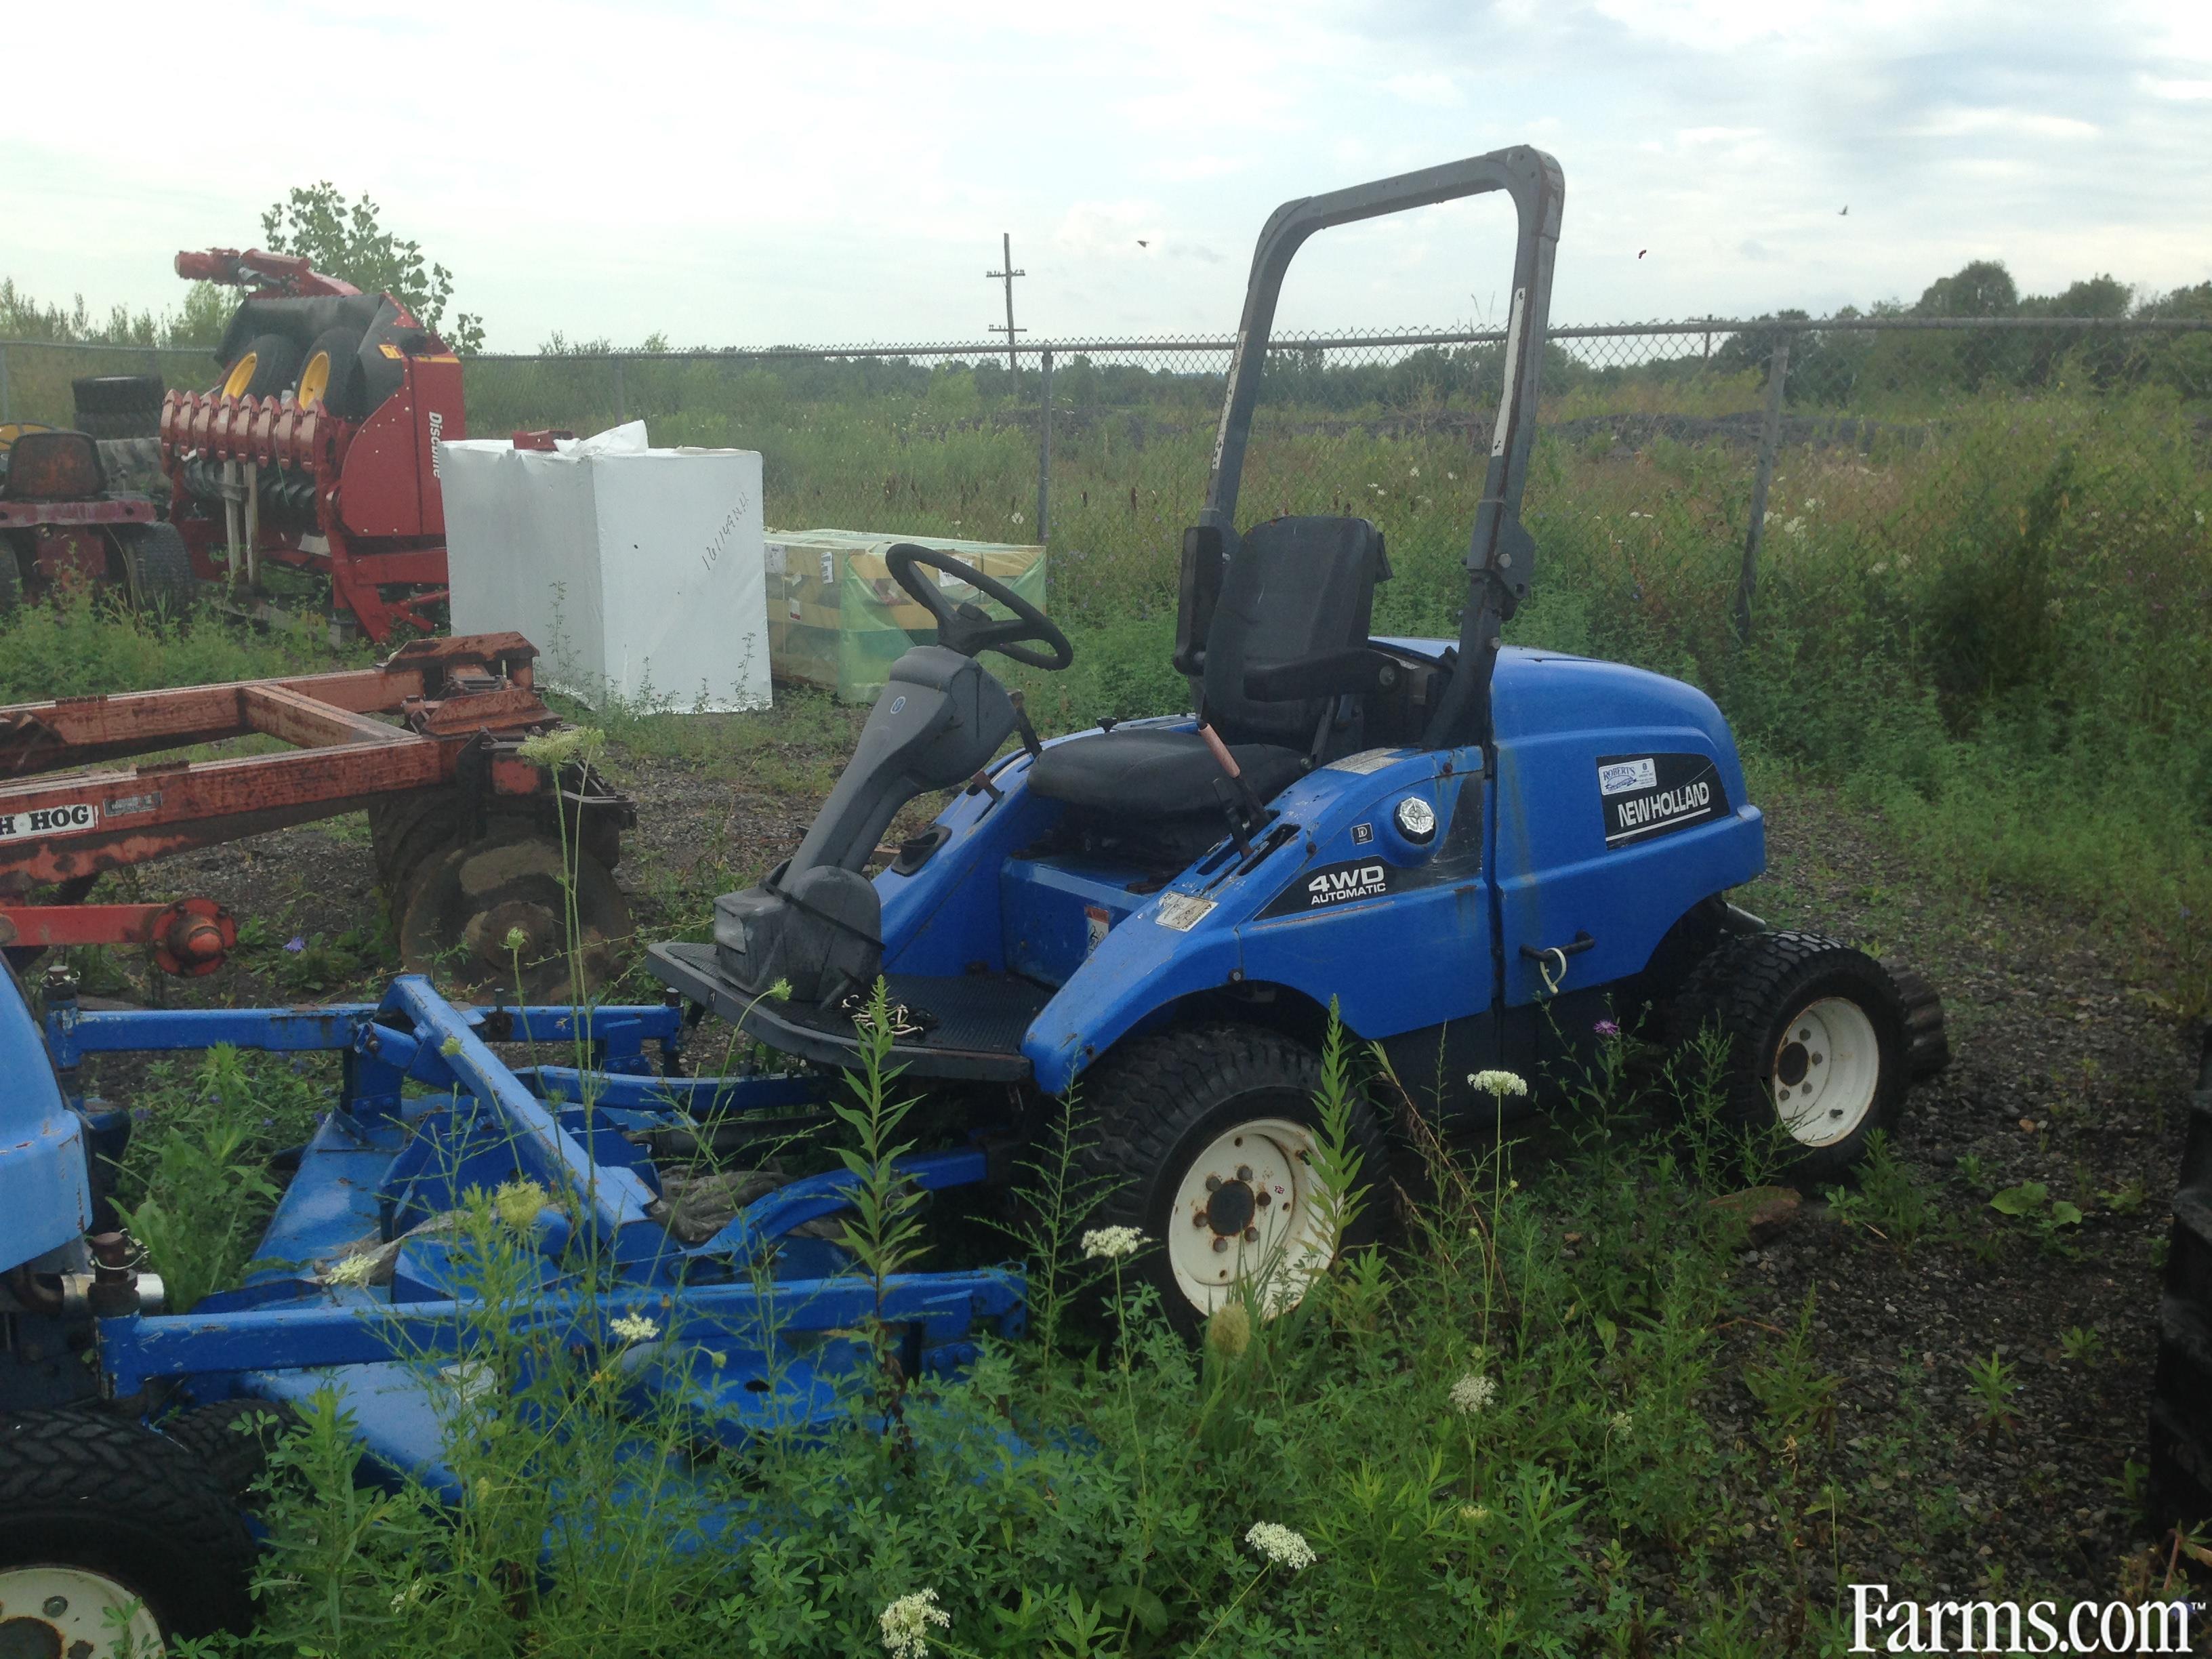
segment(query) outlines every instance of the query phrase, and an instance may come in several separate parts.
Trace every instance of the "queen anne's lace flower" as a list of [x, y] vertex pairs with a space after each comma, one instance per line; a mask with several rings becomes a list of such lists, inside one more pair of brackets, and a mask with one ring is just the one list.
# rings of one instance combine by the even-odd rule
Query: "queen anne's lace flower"
[[610, 1321], [610, 1329], [615, 1336], [628, 1343], [648, 1341], [659, 1334], [659, 1328], [654, 1321], [642, 1315], [627, 1314], [616, 1316]]
[[935, 1590], [927, 1588], [893, 1601], [881, 1612], [879, 1624], [884, 1648], [896, 1659], [924, 1659], [927, 1650], [927, 1638], [932, 1628], [950, 1629], [951, 1616], [937, 1606]]
[[321, 1277], [327, 1285], [363, 1287], [371, 1282], [376, 1266], [376, 1255], [373, 1250], [339, 1258], [326, 1267]]
[[1517, 1074], [1510, 1071], [1491, 1069], [1475, 1073], [1469, 1077], [1468, 1082], [1477, 1091], [1492, 1094], [1501, 1100], [1507, 1096], [1525, 1097], [1528, 1092], [1527, 1082]]
[[1485, 1375], [1471, 1372], [1463, 1375], [1454, 1383], [1449, 1394], [1450, 1403], [1462, 1414], [1472, 1415], [1486, 1409], [1494, 1402], [1497, 1394], [1497, 1382]]
[[1272, 1565], [1283, 1566], [1295, 1571], [1312, 1565], [1317, 1557], [1305, 1538], [1296, 1530], [1275, 1522], [1263, 1522], [1255, 1523], [1245, 1534], [1245, 1541]]
[[550, 1196], [545, 1189], [533, 1180], [520, 1179], [503, 1182], [494, 1193], [494, 1208], [501, 1220], [518, 1231], [526, 1230], [533, 1225], [538, 1214], [549, 1203]]
[[1086, 1257], [1118, 1261], [1134, 1254], [1146, 1241], [1139, 1229], [1125, 1226], [1113, 1226], [1085, 1231], [1082, 1243]]

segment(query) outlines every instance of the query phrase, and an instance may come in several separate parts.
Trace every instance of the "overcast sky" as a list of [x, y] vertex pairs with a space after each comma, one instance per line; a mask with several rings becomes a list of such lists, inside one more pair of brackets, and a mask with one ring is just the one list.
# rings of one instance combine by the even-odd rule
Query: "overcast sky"
[[[999, 234], [1013, 234], [1018, 319], [1042, 336], [1228, 331], [1255, 234], [1283, 199], [1521, 142], [1552, 150], [1568, 181], [1553, 319], [1599, 322], [1905, 299], [1972, 257], [2002, 258], [2029, 292], [2104, 270], [2158, 290], [2212, 276], [2212, 0], [1370, 0], [850, 3], [537, 0], [526, 6], [105, 2], [91, 9], [19, 4], [7, 15], [8, 117], [0, 126], [0, 270], [43, 298], [171, 306], [178, 247], [254, 243], [260, 210], [290, 185], [325, 178], [380, 202], [386, 221], [453, 269], [459, 304], [485, 315], [490, 349], [530, 349], [552, 332], [632, 343], [658, 329], [682, 344], [979, 338], [998, 315]], [[1325, 327], [1453, 323], [1494, 314], [1509, 252], [1498, 210], [1461, 207], [1326, 236], [1294, 269], [1281, 322]]]

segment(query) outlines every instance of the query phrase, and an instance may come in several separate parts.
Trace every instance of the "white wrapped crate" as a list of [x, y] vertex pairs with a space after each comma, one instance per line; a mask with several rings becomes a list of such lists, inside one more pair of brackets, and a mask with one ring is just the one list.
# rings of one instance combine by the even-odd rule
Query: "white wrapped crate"
[[641, 421], [580, 441], [557, 441], [553, 451], [516, 448], [510, 440], [466, 440], [441, 446], [454, 633], [518, 630], [539, 647], [541, 681], [598, 706], [605, 699], [703, 713], [765, 708], [772, 702], [764, 592], [761, 456], [742, 449], [649, 448]]

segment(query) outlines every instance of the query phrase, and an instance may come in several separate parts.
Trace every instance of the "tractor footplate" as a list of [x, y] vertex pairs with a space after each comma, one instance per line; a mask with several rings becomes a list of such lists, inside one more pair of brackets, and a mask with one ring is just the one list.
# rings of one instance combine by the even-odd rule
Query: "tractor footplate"
[[[1030, 1025], [1054, 994], [1051, 989], [1013, 975], [990, 974], [940, 976], [891, 974], [884, 976], [888, 999], [897, 1014], [895, 1063], [910, 1074], [1009, 1082], [1027, 1081], [1032, 1073], [1021, 1046]], [[738, 986], [720, 970], [713, 944], [667, 943], [650, 947], [648, 969], [665, 983], [779, 1050], [828, 1066], [858, 1066], [861, 1052], [851, 1012], [838, 1002], [817, 1008], [768, 999]]]

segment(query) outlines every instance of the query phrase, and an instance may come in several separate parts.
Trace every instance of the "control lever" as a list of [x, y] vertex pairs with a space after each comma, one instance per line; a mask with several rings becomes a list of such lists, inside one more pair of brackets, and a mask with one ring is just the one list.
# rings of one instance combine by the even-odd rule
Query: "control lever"
[[1257, 799], [1231, 751], [1209, 722], [1201, 720], [1198, 730], [1224, 775], [1215, 781], [1215, 793], [1229, 821], [1231, 837], [1241, 856], [1249, 856], [1249, 833], [1265, 818], [1264, 804]]
[[1018, 689], [1008, 692], [1017, 732], [1026, 751], [1033, 762], [1042, 757], [1042, 746], [1025, 711], [1025, 694]]

